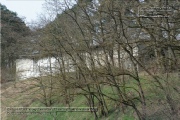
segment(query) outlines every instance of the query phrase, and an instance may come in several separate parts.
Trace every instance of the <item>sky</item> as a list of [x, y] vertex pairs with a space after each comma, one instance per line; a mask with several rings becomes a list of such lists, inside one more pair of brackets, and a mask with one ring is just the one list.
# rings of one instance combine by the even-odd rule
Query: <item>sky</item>
[[46, 0], [1, 0], [0, 3], [6, 6], [7, 8], [8, 9], [12, 11], [17, 13], [19, 15], [17, 16], [21, 18], [25, 18], [24, 20], [26, 24], [31, 23], [29, 22], [36, 21], [38, 18], [38, 14], [42, 13], [43, 12], [42, 5], [45, 1]]

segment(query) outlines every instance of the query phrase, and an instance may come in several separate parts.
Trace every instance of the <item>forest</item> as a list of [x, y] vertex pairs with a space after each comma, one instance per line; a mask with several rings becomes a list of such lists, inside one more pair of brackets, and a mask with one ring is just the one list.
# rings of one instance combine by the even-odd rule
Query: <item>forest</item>
[[[46, 0], [44, 6], [47, 11], [46, 15], [41, 15], [35, 26], [27, 27], [22, 19], [3, 5], [1, 5], [1, 97], [1, 115], [2, 119], [13, 120], [72, 120], [150, 120], [176, 120], [180, 119], [180, 45], [180, 0]], [[56, 63], [50, 63], [45, 69], [38, 65], [38, 69], [41, 74], [38, 76], [21, 80], [17, 79], [17, 60], [24, 59], [29, 59], [35, 62], [46, 58], [51, 58], [55, 59]], [[7, 107], [13, 108], [8, 112], [12, 113], [12, 109], [16, 107], [31, 108], [36, 107], [55, 108], [53, 107], [80, 108], [84, 107], [92, 108], [89, 112], [56, 111], [49, 114], [33, 114], [8, 114]]]

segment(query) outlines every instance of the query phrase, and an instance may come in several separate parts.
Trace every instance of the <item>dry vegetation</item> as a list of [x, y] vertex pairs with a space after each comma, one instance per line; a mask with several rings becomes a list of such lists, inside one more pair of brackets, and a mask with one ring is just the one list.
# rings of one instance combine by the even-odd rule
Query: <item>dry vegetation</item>
[[[98, 107], [98, 112], [92, 112], [91, 119], [109, 119], [117, 113], [121, 115], [116, 119], [126, 119], [125, 117], [130, 116], [132, 119], [147, 120], [161, 119], [166, 120], [176, 120], [180, 118], [179, 114], [180, 110], [179, 96], [180, 92], [179, 72], [179, 48], [180, 44], [176, 37], [179, 32], [179, 20], [180, 14], [179, 10], [173, 10], [173, 14], [171, 14], [171, 18], [161, 17], [152, 17], [142, 18], [137, 15], [138, 11], [138, 7], [153, 6], [163, 7], [162, 1], [154, 0], [147, 2], [116, 0], [99, 0], [99, 4], [88, 1], [76, 0], [77, 4], [71, 8], [67, 0], [64, 4], [55, 0], [48, 0], [47, 7], [57, 9], [50, 9], [56, 13], [63, 12], [57, 15], [55, 21], [48, 23], [44, 28], [38, 28], [36, 32], [36, 37], [39, 36], [35, 46], [39, 52], [37, 58], [48, 57], [54, 57], [57, 61], [58, 67], [49, 66], [49, 72], [46, 76], [42, 76], [26, 81], [20, 81], [16, 83], [14, 87], [3, 85], [2, 90], [3, 104], [7, 106], [10, 101], [16, 100], [17, 94], [20, 95], [18, 105], [16, 101], [12, 102], [12, 106], [16, 105], [27, 106], [34, 100], [39, 102], [48, 107], [57, 105], [61, 103], [64, 106], [74, 106], [79, 97], [84, 101], [78, 105], [84, 104], [89, 107]], [[153, 23], [153, 29], [143, 25], [149, 22]], [[57, 119], [66, 114], [60, 114]], [[52, 69], [56, 69], [56, 73], [53, 73]], [[79, 118], [74, 117], [74, 119], [83, 119]], [[137, 47], [138, 51], [134, 52]], [[63, 9], [65, 5], [66, 10]], [[171, 25], [173, 20], [173, 25]]]

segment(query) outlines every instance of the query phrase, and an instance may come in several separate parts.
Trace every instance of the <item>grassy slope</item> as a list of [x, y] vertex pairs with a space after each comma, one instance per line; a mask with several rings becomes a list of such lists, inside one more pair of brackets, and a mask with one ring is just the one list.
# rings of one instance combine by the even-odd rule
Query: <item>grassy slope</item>
[[[46, 107], [36, 100], [34, 100], [30, 98], [25, 98], [27, 92], [23, 93], [25, 94], [21, 94], [21, 90], [17, 88], [21, 86], [22, 88], [25, 88], [22, 86], [31, 86], [28, 84], [33, 83], [29, 80], [22, 82], [22, 81], [17, 83], [15, 89], [13, 83], [9, 83], [7, 86], [2, 88], [3, 94], [2, 98], [2, 102], [3, 110], [5, 110], [5, 107], [9, 106], [10, 107], [18, 106], [18, 107], [22, 106], [31, 107]], [[146, 96], [149, 116], [149, 120], [159, 120], [164, 119], [164, 114], [161, 113], [163, 113], [165, 108], [162, 103], [166, 104], [164, 101], [164, 97], [161, 93], [163, 92], [161, 90], [153, 89], [153, 84], [151, 81], [147, 81], [147, 79], [141, 79]], [[6, 120], [52, 120], [56, 117], [56, 120], [94, 120], [94, 117], [92, 113], [88, 112], [58, 112], [58, 114], [57, 115], [53, 114], [53, 115], [49, 114], [37, 115], [9, 115]], [[106, 118], [102, 117], [98, 118], [104, 120], [110, 120], [114, 119], [119, 120], [117, 119], [124, 120], [134, 120], [135, 118], [133, 117], [135, 113], [134, 113], [132, 109], [128, 107], [126, 109], [126, 114], [122, 114], [121, 110], [114, 107], [115, 103], [111, 101], [107, 99], [106, 99], [109, 110], [109, 114]], [[85, 98], [82, 96], [77, 96], [71, 104], [72, 107], [87, 107]], [[104, 86], [103, 91], [103, 92], [107, 94], [111, 94], [112, 92], [111, 88], [109, 87]], [[179, 82], [177, 78], [171, 78], [169, 79], [174, 81], [170, 84], [175, 85], [180, 86]], [[53, 107], [64, 107], [66, 106], [61, 103], [57, 103], [52, 106]], [[130, 86], [137, 87], [135, 86], [134, 86], [134, 82], [131, 82], [127, 85]], [[4, 97], [7, 93], [12, 96], [8, 97]], [[178, 96], [171, 96], [175, 99], [178, 100]], [[14, 91], [19, 91], [20, 93], [14, 94], [12, 94], [16, 92]], [[5, 120], [5, 117], [2, 119]], [[3, 116], [5, 116], [4, 113]], [[172, 94], [173, 95], [173, 91]]]

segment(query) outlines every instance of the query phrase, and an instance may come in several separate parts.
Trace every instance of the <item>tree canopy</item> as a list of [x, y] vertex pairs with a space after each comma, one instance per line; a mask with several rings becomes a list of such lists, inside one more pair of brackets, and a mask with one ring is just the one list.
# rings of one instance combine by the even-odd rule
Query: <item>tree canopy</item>
[[22, 52], [24, 47], [23, 46], [23, 42], [21, 41], [25, 41], [25, 37], [30, 33], [30, 30], [26, 25], [22, 19], [17, 16], [17, 13], [14, 12], [9, 10], [5, 5], [0, 4], [1, 10], [1, 62], [2, 68], [7, 69], [11, 69], [14, 67], [15, 61], [19, 56]]

